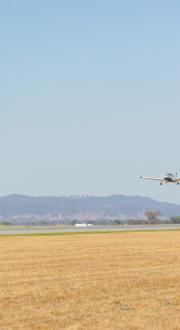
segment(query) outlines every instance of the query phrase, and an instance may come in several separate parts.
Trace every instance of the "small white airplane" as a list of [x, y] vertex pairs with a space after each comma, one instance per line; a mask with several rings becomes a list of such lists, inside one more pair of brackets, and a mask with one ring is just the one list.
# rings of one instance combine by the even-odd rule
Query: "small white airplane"
[[151, 180], [160, 181], [160, 185], [162, 185], [164, 183], [176, 183], [178, 186], [180, 183], [180, 178], [177, 177], [177, 172], [174, 176], [172, 173], [167, 173], [162, 177], [142, 177], [142, 176], [139, 178], [144, 179]]

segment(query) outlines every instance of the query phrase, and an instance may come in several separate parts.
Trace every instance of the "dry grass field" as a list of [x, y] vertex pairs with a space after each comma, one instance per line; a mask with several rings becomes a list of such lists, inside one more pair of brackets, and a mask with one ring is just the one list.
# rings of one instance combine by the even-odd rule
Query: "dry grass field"
[[157, 232], [135, 232], [63, 236], [31, 237], [0, 237], [0, 330], [16, 329], [20, 330], [24, 329], [59, 330], [63, 329], [74, 330], [89, 330], [148, 329], [180, 329], [180, 231], [161, 231]]

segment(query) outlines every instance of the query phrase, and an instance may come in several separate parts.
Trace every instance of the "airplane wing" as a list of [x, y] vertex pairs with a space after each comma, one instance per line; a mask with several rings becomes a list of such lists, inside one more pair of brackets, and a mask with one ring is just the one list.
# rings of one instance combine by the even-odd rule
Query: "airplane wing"
[[[164, 178], [156, 177], [139, 177], [142, 179], [152, 180], [161, 181], [161, 182], [164, 181]], [[180, 180], [180, 179], [179, 178], [179, 180]]]

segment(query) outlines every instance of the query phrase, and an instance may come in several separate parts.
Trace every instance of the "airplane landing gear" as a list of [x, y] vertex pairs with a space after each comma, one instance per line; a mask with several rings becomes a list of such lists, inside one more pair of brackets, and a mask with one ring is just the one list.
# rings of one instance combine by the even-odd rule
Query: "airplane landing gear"
[[179, 185], [179, 182], [177, 182], [177, 185]]
[[161, 185], [164, 183], [160, 182], [160, 186]]

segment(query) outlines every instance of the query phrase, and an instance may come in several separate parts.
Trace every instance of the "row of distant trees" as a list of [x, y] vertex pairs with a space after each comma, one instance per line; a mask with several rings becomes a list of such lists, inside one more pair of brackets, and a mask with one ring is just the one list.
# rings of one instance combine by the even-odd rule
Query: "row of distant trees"
[[[137, 224], [135, 225], [142, 224], [158, 224], [162, 223], [171, 224], [180, 224], [180, 216], [173, 216], [169, 218], [166, 219], [161, 217], [161, 213], [157, 211], [152, 210], [148, 210], [143, 214], [145, 215], [144, 219], [134, 219], [124, 220], [116, 219], [112, 221], [113, 220], [105, 220], [87, 221], [83, 221], [92, 224], [112, 224], [116, 225], [131, 224]], [[53, 224], [51, 225], [59, 224], [58, 220], [53, 223], [54, 222], [46, 221], [42, 221], [36, 222], [32, 221], [32, 223], [25, 223], [23, 222], [24, 225], [48, 225]], [[8, 220], [3, 220], [0, 224], [0, 225], [9, 226], [15, 224]], [[81, 222], [78, 220], [72, 220], [65, 223], [67, 224], [76, 225], [74, 224]]]
[[130, 224], [134, 224], [138, 225], [139, 224], [163, 224], [161, 223], [168, 224], [180, 224], [180, 216], [173, 216], [169, 218], [165, 219], [166, 218], [161, 218], [161, 213], [157, 211], [151, 210], [149, 210], [145, 212], [145, 219], [130, 219], [126, 221], [119, 220], [115, 220], [114, 219], [113, 224], [120, 225], [125, 223]]
[[162, 223], [163, 221], [167, 223], [176, 224], [180, 224], [180, 216], [173, 216], [166, 220], [166, 219], [164, 220], [160, 219], [161, 213], [157, 211], [147, 211], [146, 210], [145, 215], [147, 218], [149, 223], [156, 224], [157, 222], [161, 222]]

